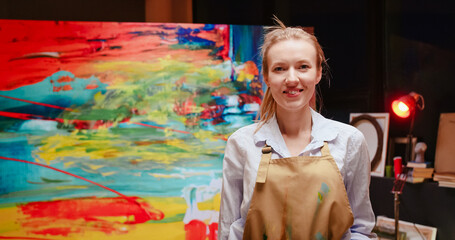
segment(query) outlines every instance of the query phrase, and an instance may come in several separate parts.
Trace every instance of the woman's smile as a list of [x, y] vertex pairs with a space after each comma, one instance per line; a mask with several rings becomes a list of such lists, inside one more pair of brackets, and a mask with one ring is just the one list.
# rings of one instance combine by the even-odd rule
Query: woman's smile
[[265, 80], [277, 105], [277, 111], [294, 112], [297, 110], [302, 110], [306, 111], [310, 101], [313, 96], [315, 90], [315, 86], [319, 81], [321, 77], [321, 69], [317, 62], [317, 54], [313, 45], [307, 41], [303, 40], [296, 40], [292, 39], [282, 41], [277, 43], [270, 48], [267, 56], [269, 61], [268, 74], [265, 78]]

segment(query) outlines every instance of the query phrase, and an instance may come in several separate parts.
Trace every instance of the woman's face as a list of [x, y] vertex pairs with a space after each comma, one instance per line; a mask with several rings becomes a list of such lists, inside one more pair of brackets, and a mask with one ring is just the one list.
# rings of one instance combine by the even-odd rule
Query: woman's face
[[266, 57], [268, 62], [268, 72], [264, 79], [269, 88], [273, 97], [277, 104], [277, 111], [298, 111], [307, 108], [315, 90], [315, 86], [320, 81], [322, 74], [322, 69], [317, 63], [317, 55], [315, 47], [307, 41], [300, 39], [298, 40], [285, 40], [278, 42], [271, 46]]

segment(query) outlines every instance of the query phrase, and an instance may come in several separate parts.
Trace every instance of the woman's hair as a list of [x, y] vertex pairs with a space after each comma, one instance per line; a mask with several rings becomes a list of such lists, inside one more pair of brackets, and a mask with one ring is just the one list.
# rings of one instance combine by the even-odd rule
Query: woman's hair
[[[315, 48], [317, 53], [317, 65], [318, 69], [322, 68], [323, 76], [328, 69], [328, 67], [324, 53], [320, 45], [315, 36], [307, 32], [301, 27], [286, 27], [275, 15], [273, 19], [276, 22], [276, 26], [266, 27], [266, 33], [264, 36], [264, 41], [261, 47], [262, 67], [262, 75], [267, 78], [269, 69], [267, 56], [269, 51], [272, 46], [281, 41], [286, 40], [303, 40], [307, 41], [312, 44]], [[276, 103], [268, 87], [265, 94], [260, 107], [260, 115], [259, 115], [261, 123], [259, 127], [270, 119], [276, 112]], [[316, 97], [319, 98], [319, 94], [316, 93]]]

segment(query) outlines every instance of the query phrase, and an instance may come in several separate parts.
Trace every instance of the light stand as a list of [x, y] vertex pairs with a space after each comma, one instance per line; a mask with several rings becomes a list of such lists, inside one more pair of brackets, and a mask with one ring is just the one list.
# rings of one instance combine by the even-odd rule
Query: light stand
[[[424, 101], [423, 96], [414, 92], [410, 92], [409, 94], [398, 99], [392, 102], [392, 109], [394, 113], [398, 116], [402, 118], [406, 118], [411, 117], [410, 121], [410, 125], [409, 132], [407, 135], [406, 149], [404, 161], [406, 163], [413, 160], [412, 157], [412, 153], [413, 149], [412, 144], [414, 123], [415, 117], [415, 112], [416, 108], [423, 110], [424, 106]], [[396, 177], [392, 191], [394, 195], [394, 205], [395, 227], [395, 240], [398, 240], [399, 236], [399, 203], [400, 205], [399, 195], [402, 194], [402, 190], [407, 178], [407, 170], [405, 167], [401, 174]]]
[[407, 171], [405, 170], [395, 179], [394, 184], [392, 191], [394, 195], [394, 207], [395, 227], [395, 240], [399, 240], [399, 203], [400, 205], [399, 195], [402, 194], [402, 190], [406, 181], [407, 175]]
[[412, 153], [413, 149], [412, 144], [413, 134], [412, 134], [414, 126], [415, 115], [415, 111], [411, 111], [410, 116], [411, 120], [409, 132], [407, 135], [406, 149], [405, 156], [405, 163], [407, 163], [413, 160], [412, 157]]

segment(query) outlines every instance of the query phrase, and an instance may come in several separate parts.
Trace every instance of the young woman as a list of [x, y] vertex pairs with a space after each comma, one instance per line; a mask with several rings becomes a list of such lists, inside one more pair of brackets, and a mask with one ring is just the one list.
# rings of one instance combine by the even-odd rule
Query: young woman
[[376, 223], [369, 198], [370, 166], [369, 155], [363, 135], [355, 127], [325, 118], [311, 108], [310, 103], [317, 85], [321, 79], [325, 62], [324, 54], [316, 38], [300, 28], [286, 27], [277, 19], [278, 26], [271, 28], [265, 36], [262, 48], [263, 66], [262, 72], [267, 88], [260, 110], [260, 122], [241, 128], [230, 136], [227, 143], [223, 165], [223, 179], [219, 228], [219, 239], [318, 239], [368, 239], [375, 236], [370, 232]]

